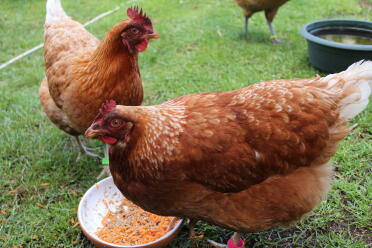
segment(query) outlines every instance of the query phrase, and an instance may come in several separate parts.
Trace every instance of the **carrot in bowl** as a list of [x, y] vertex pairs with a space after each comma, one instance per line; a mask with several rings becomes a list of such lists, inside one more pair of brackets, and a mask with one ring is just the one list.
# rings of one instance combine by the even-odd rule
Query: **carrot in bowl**
[[109, 210], [102, 220], [103, 227], [99, 228], [96, 234], [101, 240], [118, 245], [136, 245], [148, 243], [156, 240], [165, 235], [173, 224], [174, 217], [165, 217], [152, 214], [143, 210], [128, 200], [127, 199], [123, 199], [120, 205], [115, 212]]

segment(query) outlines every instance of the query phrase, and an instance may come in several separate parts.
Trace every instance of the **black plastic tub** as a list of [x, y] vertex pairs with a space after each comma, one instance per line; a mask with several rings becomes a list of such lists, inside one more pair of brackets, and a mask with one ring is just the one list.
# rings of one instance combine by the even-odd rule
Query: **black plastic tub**
[[327, 72], [339, 72], [346, 69], [350, 65], [355, 62], [363, 59], [372, 60], [372, 45], [346, 44], [328, 40], [318, 37], [319, 36], [329, 34], [351, 35], [364, 37], [368, 39], [372, 39], [372, 22], [342, 19], [326, 19], [312, 22], [304, 26], [301, 30], [301, 34], [307, 41], [309, 58], [312, 65], [319, 70]]

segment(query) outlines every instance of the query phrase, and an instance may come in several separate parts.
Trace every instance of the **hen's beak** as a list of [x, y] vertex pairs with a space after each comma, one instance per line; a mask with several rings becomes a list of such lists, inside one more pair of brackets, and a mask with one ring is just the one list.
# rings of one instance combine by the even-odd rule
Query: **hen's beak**
[[156, 39], [160, 37], [157, 33], [153, 32], [155, 33], [147, 34], [147, 38], [150, 39]]
[[103, 135], [102, 131], [99, 129], [94, 128], [94, 124], [88, 128], [85, 133], [85, 135], [86, 137], [91, 139], [95, 138], [99, 138], [98, 137]]

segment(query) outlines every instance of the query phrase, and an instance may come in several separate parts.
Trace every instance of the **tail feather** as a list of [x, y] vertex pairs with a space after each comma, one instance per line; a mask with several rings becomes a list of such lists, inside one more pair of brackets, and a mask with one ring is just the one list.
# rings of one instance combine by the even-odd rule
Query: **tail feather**
[[52, 23], [61, 19], [68, 18], [68, 17], [63, 8], [61, 4], [61, 0], [47, 0], [46, 7], [46, 17], [45, 24], [52, 24]]
[[327, 88], [328, 89], [341, 96], [341, 99], [339, 103], [340, 107], [340, 118], [349, 119], [354, 117], [361, 112], [367, 107], [371, 93], [372, 85], [372, 61], [360, 61], [355, 63], [350, 66], [344, 71], [336, 74], [332, 74], [325, 77], [321, 80], [328, 83]]

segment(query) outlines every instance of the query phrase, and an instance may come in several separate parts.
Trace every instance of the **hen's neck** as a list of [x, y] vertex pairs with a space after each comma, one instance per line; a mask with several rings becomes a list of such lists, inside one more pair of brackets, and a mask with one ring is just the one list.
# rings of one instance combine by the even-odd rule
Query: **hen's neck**
[[[124, 45], [119, 38], [112, 38], [116, 36], [109, 33], [101, 42], [91, 57], [88, 63], [86, 64], [87, 70], [93, 76], [91, 81], [90, 79], [90, 84], [103, 84], [107, 83], [112, 85], [117, 81], [121, 81], [125, 80], [132, 83], [140, 78], [138, 64], [138, 54], [135, 52], [130, 52]], [[133, 78], [134, 74], [136, 76]]]
[[127, 147], [123, 147], [127, 152], [131, 153], [131, 161], [152, 161], [152, 163], [159, 164], [172, 159], [176, 151], [179, 144], [179, 137], [184, 131], [184, 125], [186, 125], [186, 110], [184, 105], [160, 104], [162, 105], [150, 106], [138, 106], [134, 107], [124, 106], [124, 115], [136, 121], [136, 131], [132, 132], [132, 137], [135, 141], [131, 144], [129, 150]]

